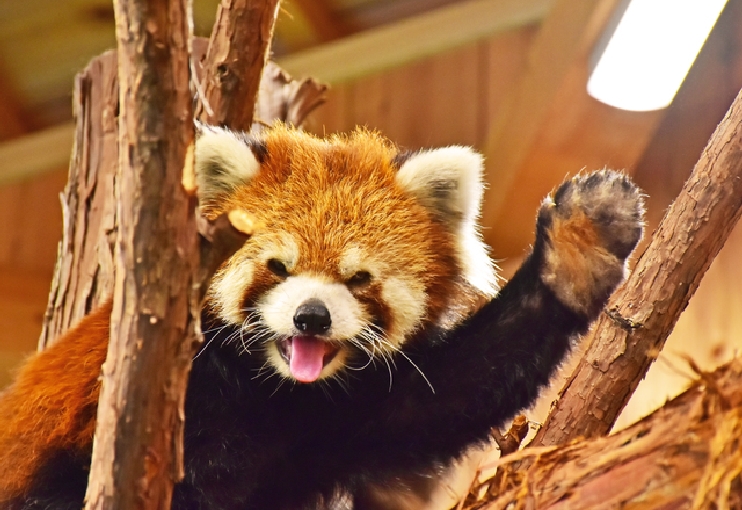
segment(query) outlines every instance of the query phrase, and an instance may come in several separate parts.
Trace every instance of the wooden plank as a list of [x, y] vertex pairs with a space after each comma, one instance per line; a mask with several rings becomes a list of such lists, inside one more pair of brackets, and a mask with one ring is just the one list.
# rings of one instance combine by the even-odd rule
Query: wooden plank
[[19, 248], [20, 238], [20, 227], [23, 210], [23, 183], [13, 183], [15, 184], [0, 187], [0, 266], [9, 265], [14, 264], [15, 256]]
[[532, 25], [499, 34], [486, 41], [485, 53], [483, 65], [483, 77], [486, 81], [485, 88], [487, 92], [480, 117], [481, 131], [477, 146], [482, 148], [487, 141], [491, 120], [505, 114], [509, 108], [508, 102], [512, 100], [529, 65], [528, 59], [533, 42], [539, 31], [539, 25]]
[[41, 324], [46, 305], [52, 271], [30, 271], [14, 266], [1, 266], [0, 271], [0, 308], [3, 312], [0, 316], [0, 352], [26, 352], [35, 350], [41, 328]]
[[360, 77], [393, 67], [398, 66], [482, 39], [494, 34], [540, 21], [553, 5], [553, 0], [470, 0], [465, 2], [459, 2], [419, 16], [350, 36], [338, 41], [279, 59], [279, 65], [295, 76], [312, 76], [323, 82], [336, 83]]
[[[310, 75], [325, 81], [341, 82], [423, 58], [476, 40], [495, 33], [536, 22], [547, 13], [554, 0], [470, 0], [388, 26], [352, 36], [340, 41], [282, 59], [280, 63], [296, 76]], [[54, 127], [21, 139], [17, 139], [0, 144], [0, 160], [16, 162], [13, 166], [4, 168], [0, 175], [0, 185], [43, 172], [68, 163], [75, 128], [71, 123]], [[475, 101], [467, 101], [470, 107], [476, 107]], [[411, 90], [407, 96], [417, 96]], [[377, 77], [370, 80], [378, 82], [381, 78]], [[446, 73], [439, 70], [437, 74]]]
[[307, 130], [320, 136], [324, 136], [328, 134], [346, 132], [352, 129], [355, 124], [350, 115], [351, 99], [351, 84], [346, 83], [335, 86], [327, 91], [325, 104], [318, 108], [309, 115], [304, 126]]
[[9, 266], [45, 272], [51, 274], [56, 258], [58, 242], [61, 236], [62, 216], [59, 195], [66, 181], [67, 173], [65, 169], [58, 169], [39, 178], [16, 183], [10, 186], [0, 187], [0, 266]]
[[[22, 91], [24, 100], [30, 104], [36, 104], [44, 101], [51, 97], [70, 94], [75, 74], [90, 58], [112, 47], [115, 41], [112, 23], [100, 23], [90, 18], [86, 18], [78, 13], [78, 17], [62, 16], [57, 20], [38, 26], [31, 26], [12, 38], [0, 32], [0, 42], [5, 60], [5, 68], [15, 77], [17, 89]], [[39, 37], [43, 37], [43, 44], [39, 44]], [[68, 11], [74, 11], [67, 6]]]
[[67, 167], [62, 167], [39, 178], [30, 180], [24, 183], [24, 194], [23, 207], [18, 226], [19, 230], [19, 242], [15, 255], [14, 265], [29, 270], [52, 274], [57, 257], [58, 244], [62, 236], [62, 207], [60, 201], [60, 195], [67, 181]]
[[281, 9], [274, 28], [274, 39], [272, 43], [272, 49], [276, 54], [283, 55], [300, 51], [318, 44], [317, 38], [313, 28], [310, 22], [298, 8], [289, 7], [288, 9], [282, 4]]
[[353, 122], [379, 130], [399, 144], [410, 149], [453, 144], [477, 144], [477, 121], [480, 101], [485, 95], [479, 78], [481, 51], [480, 45], [474, 44], [400, 68], [390, 70], [358, 80], [352, 84], [352, 109], [350, 116]]
[[5, 162], [3, 168], [0, 172], [0, 185], [34, 176], [62, 166], [66, 166], [69, 162], [74, 136], [74, 123], [65, 123], [0, 144], [0, 161]]
[[9, 79], [9, 75], [2, 61], [0, 61], [0, 120], [0, 141], [11, 139], [30, 130], [31, 123], [23, 105], [21, 103], [21, 96], [15, 86]]
[[650, 139], [661, 113], [654, 112], [637, 114], [613, 109], [599, 103], [588, 96], [585, 89], [588, 56], [618, 0], [602, 0], [591, 2], [580, 0], [558, 0], [546, 19], [533, 43], [525, 73], [512, 95], [489, 123], [489, 133], [484, 149], [487, 160], [489, 186], [485, 198], [483, 217], [485, 240], [493, 246], [496, 257], [518, 255], [532, 241], [534, 212], [543, 196], [567, 175], [588, 167], [616, 166], [620, 168], [631, 168]]

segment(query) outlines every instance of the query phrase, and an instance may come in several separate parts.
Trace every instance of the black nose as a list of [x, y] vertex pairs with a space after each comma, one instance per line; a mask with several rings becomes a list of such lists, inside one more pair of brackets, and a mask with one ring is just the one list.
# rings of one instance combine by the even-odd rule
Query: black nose
[[329, 330], [331, 323], [331, 316], [329, 311], [326, 307], [323, 302], [318, 299], [309, 299], [298, 307], [293, 318], [294, 324], [297, 329], [306, 334], [317, 335], [325, 333]]

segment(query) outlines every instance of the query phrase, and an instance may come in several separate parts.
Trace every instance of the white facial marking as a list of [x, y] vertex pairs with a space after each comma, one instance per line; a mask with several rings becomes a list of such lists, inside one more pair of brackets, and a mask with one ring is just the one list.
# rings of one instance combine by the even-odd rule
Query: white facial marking
[[254, 273], [254, 267], [252, 261], [233, 262], [215, 274], [210, 287], [211, 300], [216, 306], [216, 311], [221, 318], [234, 324], [241, 324], [246, 316], [242, 307], [246, 289], [252, 284]]
[[427, 296], [423, 285], [411, 278], [397, 277], [390, 277], [382, 283], [382, 300], [393, 308], [393, 321], [388, 333], [389, 340], [397, 346], [401, 345], [409, 334], [413, 332], [419, 327], [426, 310]]
[[284, 232], [279, 234], [277, 238], [263, 244], [262, 250], [257, 258], [261, 263], [266, 264], [268, 260], [275, 259], [284, 264], [289, 272], [293, 271], [299, 258], [299, 248], [294, 238], [290, 235]]
[[367, 271], [371, 274], [372, 278], [379, 277], [387, 272], [388, 268], [387, 264], [379, 262], [368, 256], [365, 250], [357, 246], [352, 245], [345, 249], [340, 259], [338, 267], [341, 276], [344, 280], [349, 278], [359, 271]]
[[284, 263], [289, 271], [293, 269], [299, 257], [299, 250], [296, 242], [289, 234], [283, 233], [276, 237], [262, 241], [262, 249], [258, 257], [239, 257], [239, 252], [230, 260], [229, 264], [216, 273], [210, 286], [211, 302], [215, 304], [216, 310], [220, 317], [234, 324], [241, 324], [247, 316], [246, 312], [242, 307], [247, 290], [253, 282], [256, 264], [265, 265], [269, 259], [276, 259]]
[[266, 293], [258, 304], [260, 311], [267, 326], [277, 333], [283, 335], [293, 335], [299, 333], [295, 328], [293, 319], [297, 308], [309, 299], [317, 299], [323, 302], [330, 314], [331, 320], [331, 326], [328, 332], [330, 338], [339, 340], [351, 338], [359, 334], [368, 319], [367, 314], [345, 285], [328, 281], [320, 277], [301, 275], [290, 277]]

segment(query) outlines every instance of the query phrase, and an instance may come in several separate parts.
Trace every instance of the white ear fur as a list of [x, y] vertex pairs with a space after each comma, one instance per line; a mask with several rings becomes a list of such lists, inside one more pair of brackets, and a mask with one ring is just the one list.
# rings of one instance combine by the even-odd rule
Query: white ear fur
[[195, 145], [195, 168], [201, 204], [208, 203], [215, 200], [221, 195], [229, 192], [239, 185], [248, 181], [258, 173], [260, 164], [252, 150], [248, 139], [244, 134], [235, 132], [222, 128], [197, 124], [197, 137]]
[[403, 163], [397, 174], [397, 182], [404, 189], [415, 196], [421, 203], [433, 211], [446, 222], [457, 237], [457, 249], [465, 280], [489, 297], [494, 296], [498, 289], [495, 267], [488, 253], [488, 249], [481, 238], [478, 222], [484, 186], [483, 179], [483, 157], [468, 147], [452, 146], [416, 153]]

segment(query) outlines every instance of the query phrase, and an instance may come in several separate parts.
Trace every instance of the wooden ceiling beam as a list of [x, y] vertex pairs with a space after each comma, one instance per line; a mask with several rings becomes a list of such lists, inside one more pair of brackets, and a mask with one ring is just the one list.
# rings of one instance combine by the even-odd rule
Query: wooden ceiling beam
[[320, 81], [328, 83], [338, 83], [358, 78], [420, 59], [479, 40], [500, 32], [539, 22], [544, 18], [554, 4], [554, 0], [469, 0], [460, 2], [414, 17], [355, 34], [339, 40], [290, 55], [278, 60], [279, 65], [291, 74], [298, 77], [311, 76]]
[[0, 144], [0, 159], [3, 163], [3, 168], [0, 172], [0, 185], [34, 176], [52, 170], [68, 166], [70, 158], [75, 128], [73, 123], [66, 123], [14, 139]]
[[519, 84], [490, 122], [485, 148], [488, 188], [485, 197], [483, 212], [484, 235], [496, 257], [519, 256], [533, 239], [534, 214], [542, 198], [567, 176], [585, 169], [609, 167], [631, 170], [649, 143], [663, 112], [626, 112], [604, 105], [591, 98], [586, 91], [589, 55], [620, 0], [558, 0], [544, 21], [531, 49], [528, 66]]
[[284, 8], [290, 10], [292, 4], [296, 5], [307, 20], [314, 30], [319, 41], [323, 42], [327, 42], [344, 37], [350, 34], [352, 31], [345, 21], [332, 9], [327, 0], [293, 0], [284, 4]]

